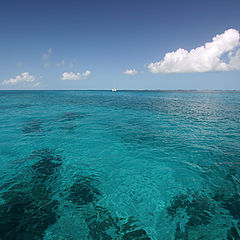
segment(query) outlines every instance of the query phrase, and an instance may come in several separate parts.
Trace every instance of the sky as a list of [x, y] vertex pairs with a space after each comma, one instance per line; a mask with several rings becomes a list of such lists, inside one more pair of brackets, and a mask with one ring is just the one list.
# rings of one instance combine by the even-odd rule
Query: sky
[[240, 90], [240, 0], [190, 0], [170, 0], [166, 1], [156, 0], [101, 0], [70, 0], [66, 1], [56, 0], [41, 1], [31, 0], [0, 0], [0, 89], [45, 89], [49, 90], [62, 89], [98, 90], [115, 88], [120, 89], [160, 89], [164, 90], [183, 89], [195, 89], [204, 90], [208, 89], [229, 90]]

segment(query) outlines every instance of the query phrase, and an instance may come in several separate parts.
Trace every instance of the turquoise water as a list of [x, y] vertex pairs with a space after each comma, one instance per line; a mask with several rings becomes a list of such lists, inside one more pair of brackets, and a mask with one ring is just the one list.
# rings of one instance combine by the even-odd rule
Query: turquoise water
[[125, 240], [132, 239], [184, 239], [193, 240], [197, 239], [222, 240], [240, 239], [240, 92], [148, 92], [72, 91], [0, 91], [0, 240], [42, 239], [47, 240], [121, 239]]

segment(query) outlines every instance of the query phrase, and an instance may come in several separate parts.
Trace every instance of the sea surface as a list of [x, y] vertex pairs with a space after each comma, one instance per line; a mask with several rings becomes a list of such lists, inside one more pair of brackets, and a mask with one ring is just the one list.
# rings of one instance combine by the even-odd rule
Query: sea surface
[[210, 92], [186, 91], [120, 91], [116, 92], [106, 91], [0, 91], [0, 240], [7, 240], [101, 240], [150, 240], [227, 240], [240, 239], [240, 92], [214, 91]]

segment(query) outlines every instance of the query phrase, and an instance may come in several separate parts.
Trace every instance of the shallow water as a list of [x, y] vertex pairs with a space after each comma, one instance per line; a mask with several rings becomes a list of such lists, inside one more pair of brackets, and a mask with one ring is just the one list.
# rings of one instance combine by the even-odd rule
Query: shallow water
[[24, 239], [65, 240], [104, 239], [160, 239], [193, 240], [197, 239], [222, 240], [240, 239], [240, 92], [147, 92], [71, 91], [0, 91], [0, 240]]

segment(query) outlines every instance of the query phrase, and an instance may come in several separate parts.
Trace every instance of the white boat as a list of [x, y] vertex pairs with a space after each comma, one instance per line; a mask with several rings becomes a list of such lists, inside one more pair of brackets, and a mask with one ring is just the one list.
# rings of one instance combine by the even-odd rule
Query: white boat
[[112, 89], [112, 92], [116, 92], [118, 90], [116, 89]]

